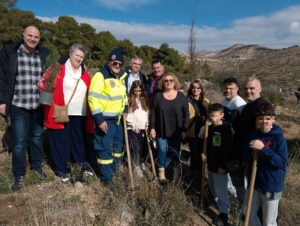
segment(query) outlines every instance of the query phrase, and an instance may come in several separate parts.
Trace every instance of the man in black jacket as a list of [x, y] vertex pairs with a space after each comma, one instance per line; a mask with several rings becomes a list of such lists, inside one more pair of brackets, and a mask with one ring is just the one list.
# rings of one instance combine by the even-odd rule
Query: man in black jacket
[[150, 103], [154, 98], [154, 97], [157, 92], [161, 92], [161, 88], [159, 87], [159, 83], [161, 79], [166, 73], [165, 67], [164, 66], [161, 60], [153, 60], [151, 64], [152, 66], [152, 72], [148, 77], [145, 83], [145, 87], [150, 100]]
[[[240, 118], [237, 129], [235, 135], [235, 140], [234, 138], [235, 145], [234, 154], [230, 157], [234, 160], [242, 161], [242, 150], [246, 143], [247, 135], [256, 130], [255, 119], [255, 111], [260, 104], [270, 103], [261, 96], [262, 88], [260, 80], [256, 76], [251, 76], [247, 78], [244, 87], [244, 91], [247, 102], [241, 113]], [[241, 203], [245, 203], [245, 198], [246, 190], [243, 178], [240, 178], [240, 184], [236, 184], [233, 182], [237, 190], [238, 196]]]
[[0, 114], [5, 115], [9, 115], [11, 119], [11, 130], [13, 143], [12, 152], [12, 169], [14, 177], [14, 181], [11, 189], [15, 191], [21, 189], [26, 171], [26, 151], [29, 147], [30, 155], [30, 165], [40, 179], [45, 179], [46, 176], [42, 169], [42, 162], [43, 154], [42, 145], [43, 113], [39, 103], [39, 93], [37, 88], [37, 84], [43, 72], [43, 66], [49, 53], [47, 49], [39, 46], [40, 38], [40, 31], [34, 26], [29, 26], [24, 29], [22, 42], [5, 46], [0, 55]]
[[133, 55], [130, 62], [130, 69], [129, 69], [126, 71], [128, 75], [127, 75], [125, 79], [125, 83], [127, 91], [127, 94], [129, 94], [132, 84], [134, 81], [139, 80], [144, 86], [146, 79], [145, 75], [141, 72], [141, 69], [143, 61], [142, 58], [137, 55]]

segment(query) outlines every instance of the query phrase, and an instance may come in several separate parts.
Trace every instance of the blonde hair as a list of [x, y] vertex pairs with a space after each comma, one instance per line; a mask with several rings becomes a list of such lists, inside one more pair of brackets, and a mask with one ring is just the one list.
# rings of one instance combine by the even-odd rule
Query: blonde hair
[[163, 76], [160, 80], [159, 85], [162, 91], [166, 90], [165, 89], [165, 88], [164, 84], [167, 76], [169, 76], [173, 77], [174, 81], [175, 84], [174, 89], [178, 91], [180, 89], [181, 85], [179, 82], [178, 78], [172, 73], [168, 72], [167, 73], [163, 75]]

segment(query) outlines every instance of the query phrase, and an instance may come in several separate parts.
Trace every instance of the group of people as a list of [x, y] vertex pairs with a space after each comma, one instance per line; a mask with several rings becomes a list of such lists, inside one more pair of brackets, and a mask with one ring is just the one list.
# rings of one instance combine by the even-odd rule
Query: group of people
[[[93, 172], [87, 160], [87, 137], [93, 137], [93, 147], [102, 183], [111, 184], [116, 171], [121, 164], [124, 153], [124, 120], [127, 125], [130, 150], [132, 154], [137, 175], [142, 176], [147, 153], [146, 136], [156, 141], [156, 152], [159, 180], [163, 184], [167, 182], [166, 168], [174, 169], [174, 175], [179, 162], [181, 142], [187, 142], [191, 152], [190, 166], [193, 179], [200, 179], [202, 161], [207, 160], [208, 183], [211, 194], [217, 202], [220, 213], [217, 218], [216, 225], [227, 225], [230, 208], [228, 190], [237, 196], [242, 207], [245, 203], [247, 186], [244, 182], [244, 174], [250, 179], [249, 173], [254, 151], [258, 153], [257, 173], [250, 221], [252, 225], [276, 225], [279, 200], [283, 190], [284, 178], [287, 165], [287, 146], [280, 127], [275, 124], [275, 111], [273, 106], [261, 96], [262, 87], [259, 79], [254, 76], [247, 78], [244, 88], [246, 101], [238, 95], [238, 80], [232, 77], [225, 79], [223, 83], [224, 98], [221, 103], [209, 103], [200, 80], [191, 81], [186, 97], [180, 90], [181, 86], [175, 74], [166, 71], [162, 62], [158, 59], [152, 62], [152, 72], [147, 78], [141, 71], [143, 60], [135, 54], [130, 61], [130, 69], [124, 69], [124, 54], [121, 48], [113, 49], [108, 56], [107, 63], [91, 77], [83, 61], [87, 53], [83, 44], [73, 44], [69, 51], [69, 56], [59, 62], [60, 68], [55, 77], [52, 91], [53, 99], [50, 105], [41, 105], [39, 101], [39, 88], [52, 71], [53, 67], [42, 70], [50, 51], [40, 46], [40, 31], [34, 26], [27, 26], [23, 33], [21, 42], [11, 45], [5, 46], [0, 55], [0, 114], [11, 116], [12, 150], [12, 168], [14, 179], [12, 190], [19, 190], [22, 186], [26, 171], [26, 152], [29, 151], [29, 162], [31, 168], [42, 181], [47, 177], [41, 166], [43, 161], [42, 134], [43, 128], [46, 126], [53, 171], [66, 183], [70, 178], [69, 162], [74, 162], [80, 165], [83, 173], [93, 176]], [[64, 106], [67, 105], [69, 120], [65, 123], [55, 121], [54, 114], [56, 106]], [[237, 163], [239, 170], [238, 176], [232, 172], [232, 163]], [[207, 139], [207, 151], [202, 153], [203, 139]], [[262, 221], [256, 216], [260, 206], [262, 206]], [[205, 124], [207, 120], [211, 121], [205, 138]]]

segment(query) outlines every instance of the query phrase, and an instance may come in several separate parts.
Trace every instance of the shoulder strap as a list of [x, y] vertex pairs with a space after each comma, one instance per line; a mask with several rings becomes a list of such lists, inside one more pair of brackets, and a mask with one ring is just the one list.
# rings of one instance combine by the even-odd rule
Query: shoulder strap
[[81, 78], [79, 78], [76, 83], [76, 85], [72, 94], [67, 104], [68, 106], [71, 101], [73, 97], [78, 86], [79, 82]]

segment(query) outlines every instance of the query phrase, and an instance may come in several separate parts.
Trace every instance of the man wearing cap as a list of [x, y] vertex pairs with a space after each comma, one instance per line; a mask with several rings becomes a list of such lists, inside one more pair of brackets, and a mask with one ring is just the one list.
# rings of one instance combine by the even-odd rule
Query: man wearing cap
[[122, 68], [124, 60], [123, 53], [123, 49], [119, 48], [114, 48], [108, 56], [108, 63], [93, 76], [90, 87], [88, 99], [95, 123], [94, 144], [94, 148], [97, 153], [97, 160], [100, 170], [100, 177], [102, 181], [109, 184], [113, 177], [116, 169], [120, 164], [123, 153], [123, 126], [121, 118], [124, 112], [127, 112], [128, 108], [128, 104], [126, 92], [125, 79], [127, 74], [123, 68]]

